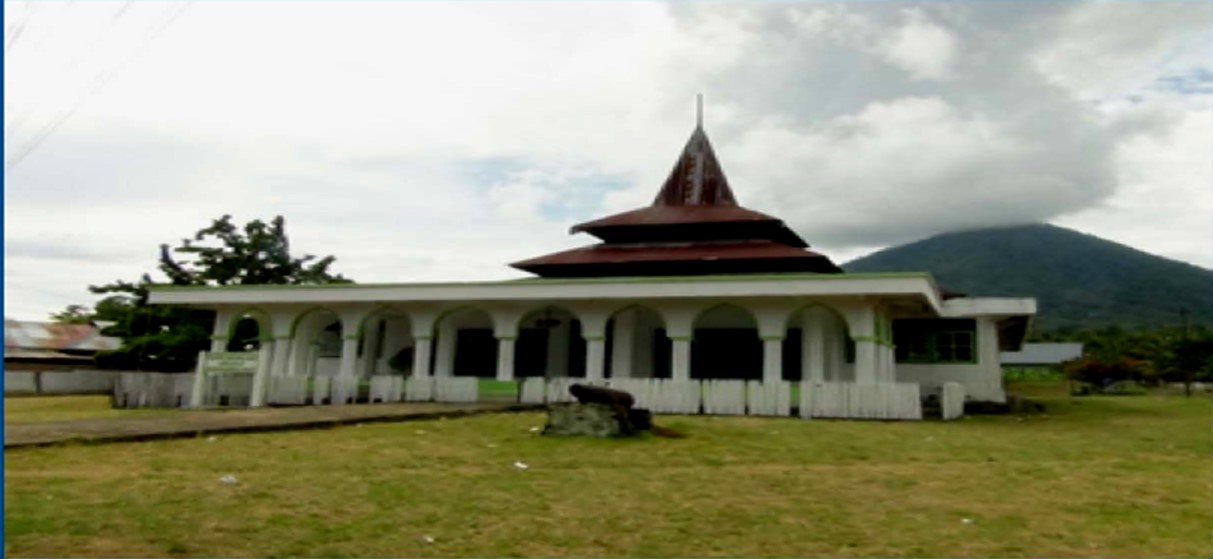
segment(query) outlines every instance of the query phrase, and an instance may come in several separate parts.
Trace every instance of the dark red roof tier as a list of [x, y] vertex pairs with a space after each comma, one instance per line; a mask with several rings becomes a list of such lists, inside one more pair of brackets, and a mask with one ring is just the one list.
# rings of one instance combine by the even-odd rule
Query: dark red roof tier
[[772, 241], [756, 240], [729, 242], [661, 244], [600, 244], [551, 254], [511, 264], [511, 266], [546, 277], [583, 277], [637, 275], [694, 275], [748, 273], [797, 272], [835, 273], [842, 271], [823, 255]]
[[704, 223], [774, 221], [779, 221], [777, 218], [738, 206], [677, 205], [673, 206], [659, 206], [655, 205], [612, 215], [576, 225], [571, 228], [570, 233], [586, 232], [605, 227], [615, 227], [627, 225], [663, 225], [687, 223]]
[[697, 126], [651, 206], [605, 217], [573, 226], [570, 233], [586, 232], [601, 239], [603, 244], [552, 254], [515, 263], [511, 266], [546, 277], [637, 276], [793, 272], [841, 273], [840, 269], [825, 256], [805, 250], [809, 244], [777, 218], [742, 207], [738, 203], [702, 127]]

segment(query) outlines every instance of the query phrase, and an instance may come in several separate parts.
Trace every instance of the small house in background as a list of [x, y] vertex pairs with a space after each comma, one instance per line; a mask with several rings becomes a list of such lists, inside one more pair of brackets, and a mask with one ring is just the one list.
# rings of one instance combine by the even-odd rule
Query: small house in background
[[6, 371], [25, 371], [32, 372], [95, 369], [93, 358], [98, 352], [119, 349], [121, 339], [100, 335], [101, 325], [24, 321], [5, 319], [4, 336], [4, 367]]
[[1076, 342], [1066, 342], [1062, 343], [1025, 343], [1020, 351], [1005, 351], [1000, 354], [1001, 363], [1004, 369], [1038, 369], [1059, 370], [1063, 362], [1081, 358], [1083, 354], [1083, 344]]

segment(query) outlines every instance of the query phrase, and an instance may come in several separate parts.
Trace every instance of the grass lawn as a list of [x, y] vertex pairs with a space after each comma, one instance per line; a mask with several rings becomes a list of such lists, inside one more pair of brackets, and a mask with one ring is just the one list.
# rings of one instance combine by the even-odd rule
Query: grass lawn
[[[73, 556], [630, 557], [766, 556], [1101, 557], [1208, 557], [1213, 551], [1210, 398], [1127, 396], [1046, 399], [1047, 416], [976, 417], [954, 422], [872, 422], [710, 417], [658, 417], [658, 423], [690, 434], [686, 439], [591, 440], [540, 437], [529, 430], [545, 420], [541, 414], [484, 415], [450, 420], [352, 426], [329, 430], [240, 435], [152, 442], [20, 449], [5, 454], [5, 555], [19, 557]], [[226, 473], [237, 477], [235, 485], [219, 483]], [[1050, 394], [1048, 387], [1030, 386], [1036, 394]]]
[[175, 413], [173, 409], [114, 409], [110, 407], [110, 397], [106, 395], [84, 395], [76, 396], [4, 397], [4, 420], [6, 424], [92, 419], [139, 417]]

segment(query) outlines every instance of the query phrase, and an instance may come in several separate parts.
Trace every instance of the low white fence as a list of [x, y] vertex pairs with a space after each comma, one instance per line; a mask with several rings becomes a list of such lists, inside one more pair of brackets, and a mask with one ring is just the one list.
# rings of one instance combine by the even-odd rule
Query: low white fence
[[943, 385], [942, 396], [940, 403], [942, 416], [943, 420], [950, 420], [958, 418], [962, 416], [964, 412], [964, 405], [966, 398], [965, 389], [963, 385], [953, 382], [948, 382]]
[[[735, 380], [607, 379], [590, 383], [622, 390], [633, 395], [636, 406], [658, 413], [775, 416], [798, 415], [804, 418], [840, 418], [917, 420], [923, 417], [918, 383], [886, 383], [864, 384], [834, 382], [776, 383]], [[431, 402], [468, 403], [486, 400], [485, 384], [494, 384], [495, 399], [502, 398], [500, 382], [472, 377], [412, 378], [383, 375], [368, 379], [337, 377], [270, 377], [265, 388], [266, 405], [339, 405], [356, 403]], [[115, 378], [114, 404], [121, 407], [186, 406], [190, 401], [195, 374], [121, 373]], [[567, 389], [585, 378], [527, 378], [514, 383], [516, 397], [510, 394], [508, 382], [504, 397], [527, 405], [575, 401]], [[252, 395], [253, 374], [223, 374], [205, 378], [202, 406], [248, 406]], [[964, 387], [956, 383], [945, 384], [941, 404], [945, 420], [963, 415]]]
[[120, 408], [167, 407], [180, 407], [188, 404], [193, 388], [194, 375], [189, 373], [169, 373], [124, 372], [116, 374], [112, 390], [112, 406]]
[[303, 405], [308, 403], [310, 383], [308, 377], [286, 377], [270, 377], [270, 383], [266, 398], [269, 405]]
[[99, 370], [30, 371], [4, 371], [4, 390], [6, 395], [33, 394], [49, 395], [64, 394], [109, 394], [113, 391], [115, 380], [121, 371]]
[[833, 382], [808, 382], [801, 385], [799, 413], [803, 417], [882, 419], [922, 419], [921, 393], [919, 385], [911, 383], [876, 383], [868, 384]]
[[702, 399], [703, 413], [713, 415], [746, 415], [747, 405], [746, 381], [734, 380], [707, 380], [702, 382]]

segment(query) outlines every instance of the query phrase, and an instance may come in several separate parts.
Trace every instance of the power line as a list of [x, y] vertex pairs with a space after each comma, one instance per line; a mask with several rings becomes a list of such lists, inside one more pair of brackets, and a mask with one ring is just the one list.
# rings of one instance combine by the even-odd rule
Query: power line
[[[60, 111], [27, 142], [10, 157], [6, 157], [4, 169], [5, 175], [23, 161], [60, 127], [63, 123], [76, 113], [83, 104], [117, 76], [132, 62], [145, 51], [148, 46], [171, 26], [186, 10], [191, 4], [192, 0], [181, 3], [179, 8], [158, 23], [131, 55], [115, 66], [100, 73], [94, 80], [91, 86], [84, 90], [70, 106]], [[131, 2], [127, 2], [116, 17], [110, 20], [111, 28], [118, 18], [124, 13]], [[5, 131], [7, 139], [9, 131]]]

